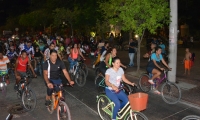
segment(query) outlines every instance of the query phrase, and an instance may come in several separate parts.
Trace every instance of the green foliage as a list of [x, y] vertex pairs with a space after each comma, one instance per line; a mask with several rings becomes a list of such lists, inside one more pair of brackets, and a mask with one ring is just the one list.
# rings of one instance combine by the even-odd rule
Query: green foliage
[[139, 34], [139, 36], [142, 36], [144, 30], [146, 29], [150, 31], [151, 33], [155, 33], [155, 31], [158, 27], [162, 27], [164, 24], [168, 24], [170, 22], [169, 18], [169, 14], [170, 10], [168, 6], [169, 4], [167, 1], [163, 0], [107, 0], [109, 1], [102, 2], [100, 3], [100, 7], [101, 11], [103, 11], [105, 18], [105, 19], [109, 20], [110, 23], [115, 25], [119, 25], [123, 28], [122, 29], [127, 31], [130, 30], [134, 30], [136, 34]]
[[36, 10], [32, 12], [24, 14], [21, 15], [19, 20], [19, 24], [27, 27], [37, 27], [42, 25], [43, 26], [47, 25], [47, 23], [48, 25], [51, 19], [51, 15], [52, 16], [49, 12], [44, 10], [45, 9], [40, 9], [42, 10]]
[[54, 26], [59, 27], [63, 22], [63, 21], [67, 22], [67, 21], [71, 24], [72, 24], [76, 23], [77, 17], [80, 13], [80, 9], [79, 11], [78, 8], [75, 8], [73, 11], [68, 9], [62, 8], [58, 8], [53, 11], [54, 22]]

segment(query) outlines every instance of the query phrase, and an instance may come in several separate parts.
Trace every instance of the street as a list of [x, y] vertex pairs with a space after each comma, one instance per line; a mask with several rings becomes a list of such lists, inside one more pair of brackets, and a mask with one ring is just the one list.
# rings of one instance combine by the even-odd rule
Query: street
[[[8, 90], [6, 98], [1, 97], [0, 102], [0, 112], [1, 112], [0, 116], [1, 120], [5, 120], [6, 116], [7, 116], [9, 111], [13, 113], [15, 115], [14, 116], [13, 120], [55, 120], [56, 118], [56, 112], [55, 110], [53, 114], [49, 114], [44, 104], [45, 100], [46, 88], [44, 84], [44, 81], [39, 75], [38, 78], [34, 78], [29, 86], [35, 91], [37, 99], [37, 104], [36, 109], [32, 112], [27, 112], [22, 109], [14, 109], [20, 106], [21, 102], [17, 97], [16, 93], [15, 93], [13, 88], [14, 84], [14, 81], [11, 77], [11, 84], [8, 85]], [[95, 70], [90, 67], [89, 68], [89, 73], [87, 79], [86, 85], [83, 87], [79, 87], [75, 84], [74, 87], [64, 87], [66, 104], [67, 103], [68, 105], [71, 113], [72, 119], [73, 120], [98, 120], [100, 119], [97, 113], [97, 109], [96, 96], [99, 94], [96, 89], [94, 83], [94, 77], [95, 79], [94, 71]], [[146, 110], [142, 111], [148, 118], [150, 120], [180, 120], [184, 117], [188, 115], [199, 115], [200, 117], [200, 109], [198, 106], [195, 108], [191, 105], [183, 102], [173, 105], [166, 104], [162, 99], [160, 95], [156, 95], [152, 93], [148, 93], [149, 95], [148, 105]], [[129, 70], [127, 70], [126, 72], [125, 70], [126, 77], [130, 80], [136, 83], [138, 83], [138, 79], [129, 74]], [[120, 55], [125, 53], [123, 52], [119, 52]], [[126, 61], [121, 61], [126, 63], [128, 60]]]

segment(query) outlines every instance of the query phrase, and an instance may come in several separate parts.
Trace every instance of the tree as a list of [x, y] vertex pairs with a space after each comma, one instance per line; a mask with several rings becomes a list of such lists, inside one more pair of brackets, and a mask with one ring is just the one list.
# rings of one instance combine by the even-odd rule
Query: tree
[[23, 14], [20, 16], [19, 23], [20, 24], [27, 27], [31, 27], [33, 28], [40, 27], [42, 25], [45, 30], [45, 26], [47, 26], [50, 22], [52, 15], [47, 11], [43, 9], [39, 9], [41, 10], [36, 10], [29, 13]]
[[124, 30], [129, 31], [133, 31], [137, 34], [139, 35], [138, 40], [137, 64], [137, 73], [139, 73], [140, 67], [140, 45], [144, 35], [145, 31], [146, 30], [147, 30], [151, 33], [155, 33], [155, 31], [158, 27], [162, 27], [164, 24], [168, 24], [170, 22], [169, 18], [169, 14], [170, 10], [168, 6], [169, 3], [165, 0], [110, 0], [106, 1], [100, 2], [100, 10], [104, 13], [105, 19], [109, 20], [110, 23], [116, 25], [120, 25], [123, 31]]
[[73, 26], [76, 22], [78, 14], [79, 16], [80, 10], [79, 12], [78, 8], [75, 8], [73, 11], [68, 9], [62, 8], [58, 8], [54, 10], [54, 15], [53, 13], [54, 17], [54, 24], [57, 28], [58, 27], [62, 24], [64, 23], [62, 22], [66, 22], [66, 24], [69, 24], [71, 28], [71, 33], [73, 37]]

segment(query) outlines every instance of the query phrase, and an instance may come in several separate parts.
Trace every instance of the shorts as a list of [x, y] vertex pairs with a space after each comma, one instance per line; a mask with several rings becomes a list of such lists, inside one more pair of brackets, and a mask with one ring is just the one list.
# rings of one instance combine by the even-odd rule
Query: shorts
[[[62, 84], [62, 80], [60, 79], [54, 80], [50, 79], [49, 81], [53, 84], [59, 85]], [[51, 89], [47, 86], [46, 81], [45, 84], [47, 87], [47, 95], [50, 96], [52, 95], [54, 89], [55, 88]]]
[[155, 67], [147, 67], [146, 69], [148, 73], [152, 73], [152, 72], [154, 68]]
[[190, 69], [191, 67], [191, 61], [190, 60], [186, 60], [185, 59], [184, 64], [185, 69]]
[[17, 71], [17, 75], [20, 75], [18, 76], [23, 77], [27, 75], [26, 72]]

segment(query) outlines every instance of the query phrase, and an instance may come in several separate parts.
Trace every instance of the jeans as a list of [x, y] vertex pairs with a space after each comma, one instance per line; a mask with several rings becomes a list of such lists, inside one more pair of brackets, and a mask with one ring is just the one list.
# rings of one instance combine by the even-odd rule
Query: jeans
[[129, 65], [132, 66], [134, 65], [134, 61], [133, 63], [135, 53], [129, 53], [129, 57], [130, 61]]
[[117, 114], [119, 110], [120, 109], [124, 107], [127, 103], [128, 102], [128, 98], [126, 94], [125, 94], [123, 90], [122, 89], [119, 93], [115, 93], [110, 90], [107, 88], [105, 88], [106, 95], [107, 95], [110, 100], [111, 98], [111, 101], [113, 101], [115, 105], [113, 110], [113, 114], [112, 119], [116, 119]]
[[77, 61], [75, 58], [73, 61], [71, 57], [68, 57], [68, 60], [70, 64], [70, 70], [73, 69], [73, 66], [76, 65]]

